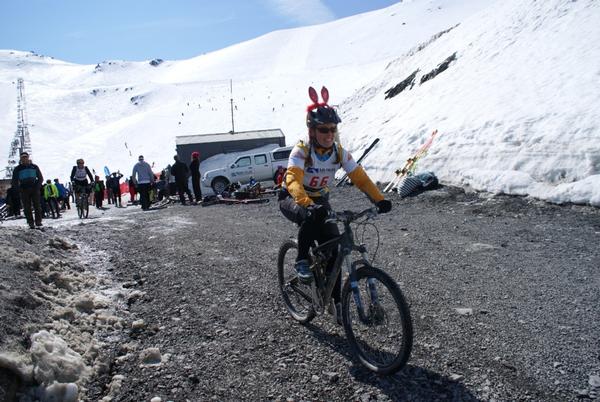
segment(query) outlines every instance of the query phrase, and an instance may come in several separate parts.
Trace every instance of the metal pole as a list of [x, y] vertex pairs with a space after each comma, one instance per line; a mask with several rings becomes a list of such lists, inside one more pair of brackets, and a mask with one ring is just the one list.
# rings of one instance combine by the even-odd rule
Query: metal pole
[[234, 109], [233, 104], [232, 85], [232, 81], [230, 78], [230, 91], [231, 99], [230, 97], [231, 113], [232, 129], [231, 134], [235, 133], [234, 122]]

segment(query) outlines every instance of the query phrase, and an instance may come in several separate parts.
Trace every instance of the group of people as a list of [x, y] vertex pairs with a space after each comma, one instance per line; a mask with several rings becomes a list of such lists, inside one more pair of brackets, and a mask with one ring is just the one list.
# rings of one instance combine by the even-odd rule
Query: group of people
[[[122, 207], [120, 181], [123, 176], [120, 172], [114, 172], [106, 177], [106, 182], [97, 175], [93, 176], [89, 169], [85, 164], [84, 160], [80, 158], [76, 161], [76, 165], [72, 169], [70, 177], [76, 204], [80, 198], [81, 194], [89, 195], [93, 193], [94, 203], [97, 209], [102, 209], [104, 199], [107, 198], [109, 204], [113, 204], [118, 207]], [[88, 183], [88, 177], [90, 180]]]
[[[57, 179], [44, 181], [40, 168], [32, 162], [27, 152], [21, 152], [19, 165], [14, 169], [10, 188], [7, 195], [7, 201], [11, 215], [19, 216], [22, 206], [29, 228], [43, 227], [42, 218], [50, 215], [54, 218], [60, 218], [62, 210], [70, 209], [70, 197], [77, 204], [82, 196], [87, 197], [93, 196], [93, 202], [97, 208], [102, 208], [103, 200], [108, 197], [108, 203], [122, 208], [121, 189], [120, 179], [124, 176], [118, 171], [106, 176], [106, 182], [97, 175], [93, 175], [83, 159], [78, 159], [70, 174], [70, 181], [66, 187]], [[157, 193], [161, 196], [178, 193], [182, 204], [186, 205], [186, 194], [191, 205], [202, 201], [202, 195], [200, 185], [199, 152], [193, 152], [189, 166], [182, 162], [176, 154], [173, 165], [161, 173], [158, 180], [150, 165], [144, 161], [144, 156], [140, 155], [128, 183], [131, 201], [135, 202], [136, 194], [139, 193], [140, 203], [143, 210], [149, 210], [152, 198], [151, 193]], [[194, 196], [188, 188], [188, 177], [191, 177]]]
[[[178, 193], [181, 205], [186, 205], [186, 195], [190, 204], [196, 204], [202, 202], [202, 195], [200, 183], [200, 169], [199, 151], [192, 152], [191, 159], [189, 166], [180, 160], [178, 155], [174, 155], [174, 163], [162, 171], [157, 179], [151, 167], [144, 159], [143, 155], [138, 156], [138, 163], [135, 164], [129, 183], [130, 192], [133, 191], [131, 198], [135, 199], [135, 192], [139, 193], [140, 202], [142, 210], [149, 210], [152, 199], [155, 197], [159, 200], [165, 196]], [[188, 185], [189, 177], [191, 179], [194, 195], [192, 195]]]

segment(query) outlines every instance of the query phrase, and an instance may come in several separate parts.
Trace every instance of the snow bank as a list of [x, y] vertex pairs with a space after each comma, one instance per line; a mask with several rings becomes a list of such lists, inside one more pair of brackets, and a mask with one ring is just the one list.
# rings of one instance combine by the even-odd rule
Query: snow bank
[[[8, 338], [3, 341], [3, 350], [0, 354], [0, 367], [7, 369], [28, 384], [35, 385], [29, 392], [28, 397], [45, 401], [76, 401], [91, 376], [108, 373], [111, 364], [110, 355], [102, 352], [104, 345], [99, 338], [100, 334], [118, 336], [124, 328], [124, 311], [119, 309], [129, 295], [127, 291], [119, 290], [113, 283], [107, 270], [108, 258], [104, 253], [86, 249], [80, 250], [78, 246], [66, 239], [58, 237], [49, 237], [39, 232], [14, 232], [19, 236], [3, 237], [0, 249], [0, 262], [12, 265], [14, 269], [31, 271], [33, 276], [38, 278], [40, 282], [32, 284], [32, 293], [24, 296], [30, 310], [42, 305], [49, 311], [47, 321], [42, 323], [19, 323], [29, 328], [40, 328], [31, 335], [31, 347], [25, 351], [19, 338]], [[24, 249], [23, 244], [33, 245], [38, 250], [37, 254]]]

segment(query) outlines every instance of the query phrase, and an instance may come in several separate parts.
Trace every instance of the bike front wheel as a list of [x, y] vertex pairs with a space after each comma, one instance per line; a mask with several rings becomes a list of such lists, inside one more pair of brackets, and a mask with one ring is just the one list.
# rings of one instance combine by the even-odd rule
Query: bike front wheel
[[76, 207], [77, 207], [78, 216], [81, 220], [83, 218], [84, 212], [83, 205], [83, 201], [80, 199], [77, 203]]
[[278, 270], [278, 282], [282, 297], [288, 311], [293, 318], [303, 324], [311, 321], [315, 316], [315, 312], [312, 306], [312, 300], [310, 287], [304, 284], [299, 281], [295, 270], [295, 264], [298, 246], [296, 240], [288, 240], [282, 244], [279, 250], [277, 266]]
[[364, 266], [356, 270], [356, 287], [352, 285], [350, 280], [346, 281], [342, 294], [342, 319], [346, 335], [353, 352], [362, 364], [370, 370], [383, 375], [393, 374], [405, 366], [409, 358], [412, 349], [413, 331], [409, 308], [396, 282], [386, 272], [374, 267]]

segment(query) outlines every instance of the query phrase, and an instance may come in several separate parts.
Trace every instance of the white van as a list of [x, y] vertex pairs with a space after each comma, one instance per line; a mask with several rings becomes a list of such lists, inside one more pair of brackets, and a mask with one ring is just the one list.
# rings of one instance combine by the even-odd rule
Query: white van
[[274, 149], [270, 151], [244, 155], [240, 156], [232, 163], [228, 167], [211, 170], [204, 173], [202, 177], [202, 186], [207, 187], [211, 187], [216, 194], [222, 193], [231, 182], [245, 184], [249, 182], [251, 178], [259, 182], [273, 180], [276, 171], [279, 166], [287, 167], [289, 155], [293, 147], [289, 146]]

